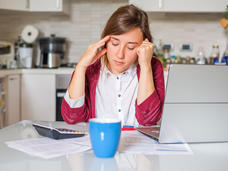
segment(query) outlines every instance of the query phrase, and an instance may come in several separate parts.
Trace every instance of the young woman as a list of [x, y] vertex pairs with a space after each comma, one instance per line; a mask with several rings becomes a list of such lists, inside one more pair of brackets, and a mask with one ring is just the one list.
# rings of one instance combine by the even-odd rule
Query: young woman
[[102, 39], [94, 44], [90, 45], [78, 63], [75, 69], [67, 91], [62, 103], [62, 114], [63, 118], [67, 123], [72, 124], [80, 122], [86, 122], [91, 118], [97, 117], [100, 118], [118, 118], [122, 121], [122, 125], [153, 125], [157, 123], [161, 117], [164, 100], [164, 84], [163, 69], [162, 65], [158, 59], [153, 57], [153, 48], [152, 37], [150, 33], [147, 14], [143, 11], [133, 5], [127, 5], [116, 10], [109, 19], [102, 34]]

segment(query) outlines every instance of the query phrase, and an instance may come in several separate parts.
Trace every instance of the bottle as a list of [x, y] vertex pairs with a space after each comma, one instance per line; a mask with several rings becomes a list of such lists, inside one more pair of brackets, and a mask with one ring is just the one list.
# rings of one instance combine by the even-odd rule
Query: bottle
[[205, 49], [201, 46], [200, 45], [197, 55], [197, 62], [195, 63], [200, 64], [206, 64], [206, 60], [204, 50]]
[[171, 63], [174, 64], [175, 62], [176, 57], [177, 56], [173, 55], [171, 57]]
[[190, 60], [190, 64], [196, 64], [196, 61], [194, 57], [193, 56]]
[[164, 51], [164, 58], [165, 60], [169, 58], [170, 58], [170, 56], [169, 49], [165, 48]]
[[215, 44], [212, 46], [211, 56], [210, 54], [210, 56], [213, 60], [213, 64], [216, 64], [220, 62], [219, 57], [220, 56], [219, 49], [219, 45]]
[[227, 42], [227, 46], [225, 51], [223, 55], [222, 62], [226, 63], [227, 66], [228, 64], [228, 44]]
[[14, 51], [15, 49], [14, 59], [16, 60], [16, 64], [19, 68], [20, 66], [20, 61], [19, 48], [21, 47], [24, 42], [20, 35], [19, 34], [18, 38], [14, 44]]
[[180, 55], [177, 55], [175, 61], [176, 64], [181, 64], [182, 63], [182, 59]]
[[190, 64], [191, 57], [189, 56], [187, 56], [186, 59], [186, 64]]
[[169, 49], [165, 48], [164, 51], [164, 59], [166, 67], [167, 67], [167, 65], [171, 64], [171, 58], [170, 54]]
[[156, 46], [157, 57], [161, 62], [163, 65], [163, 67], [166, 67], [164, 56], [163, 51], [163, 45], [161, 40], [159, 40], [158, 46]]

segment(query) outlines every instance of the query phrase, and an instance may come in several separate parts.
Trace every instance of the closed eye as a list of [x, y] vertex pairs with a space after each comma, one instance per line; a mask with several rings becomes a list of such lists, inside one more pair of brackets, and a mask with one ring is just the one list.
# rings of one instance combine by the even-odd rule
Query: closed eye
[[130, 50], [134, 50], [134, 46], [133, 48], [129, 47], [127, 48]]
[[118, 43], [114, 43], [112, 42], [113, 47], [114, 46], [118, 46], [119, 44]]

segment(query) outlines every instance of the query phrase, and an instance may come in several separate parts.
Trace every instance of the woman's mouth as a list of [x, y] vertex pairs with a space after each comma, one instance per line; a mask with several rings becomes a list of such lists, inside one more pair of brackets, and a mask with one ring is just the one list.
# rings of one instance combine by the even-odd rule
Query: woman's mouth
[[123, 62], [122, 62], [114, 60], [115, 64], [119, 65], [123, 65], [125, 63]]

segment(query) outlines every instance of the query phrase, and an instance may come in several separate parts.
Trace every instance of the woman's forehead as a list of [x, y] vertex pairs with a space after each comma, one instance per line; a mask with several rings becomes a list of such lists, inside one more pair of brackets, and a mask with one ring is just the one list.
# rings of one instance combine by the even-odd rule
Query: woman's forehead
[[134, 43], [135, 42], [139, 43], [140, 42], [143, 40], [143, 36], [142, 32], [140, 28], [135, 28], [133, 29], [128, 32], [124, 33], [120, 35], [111, 35], [111, 38], [112, 40], [123, 41]]

